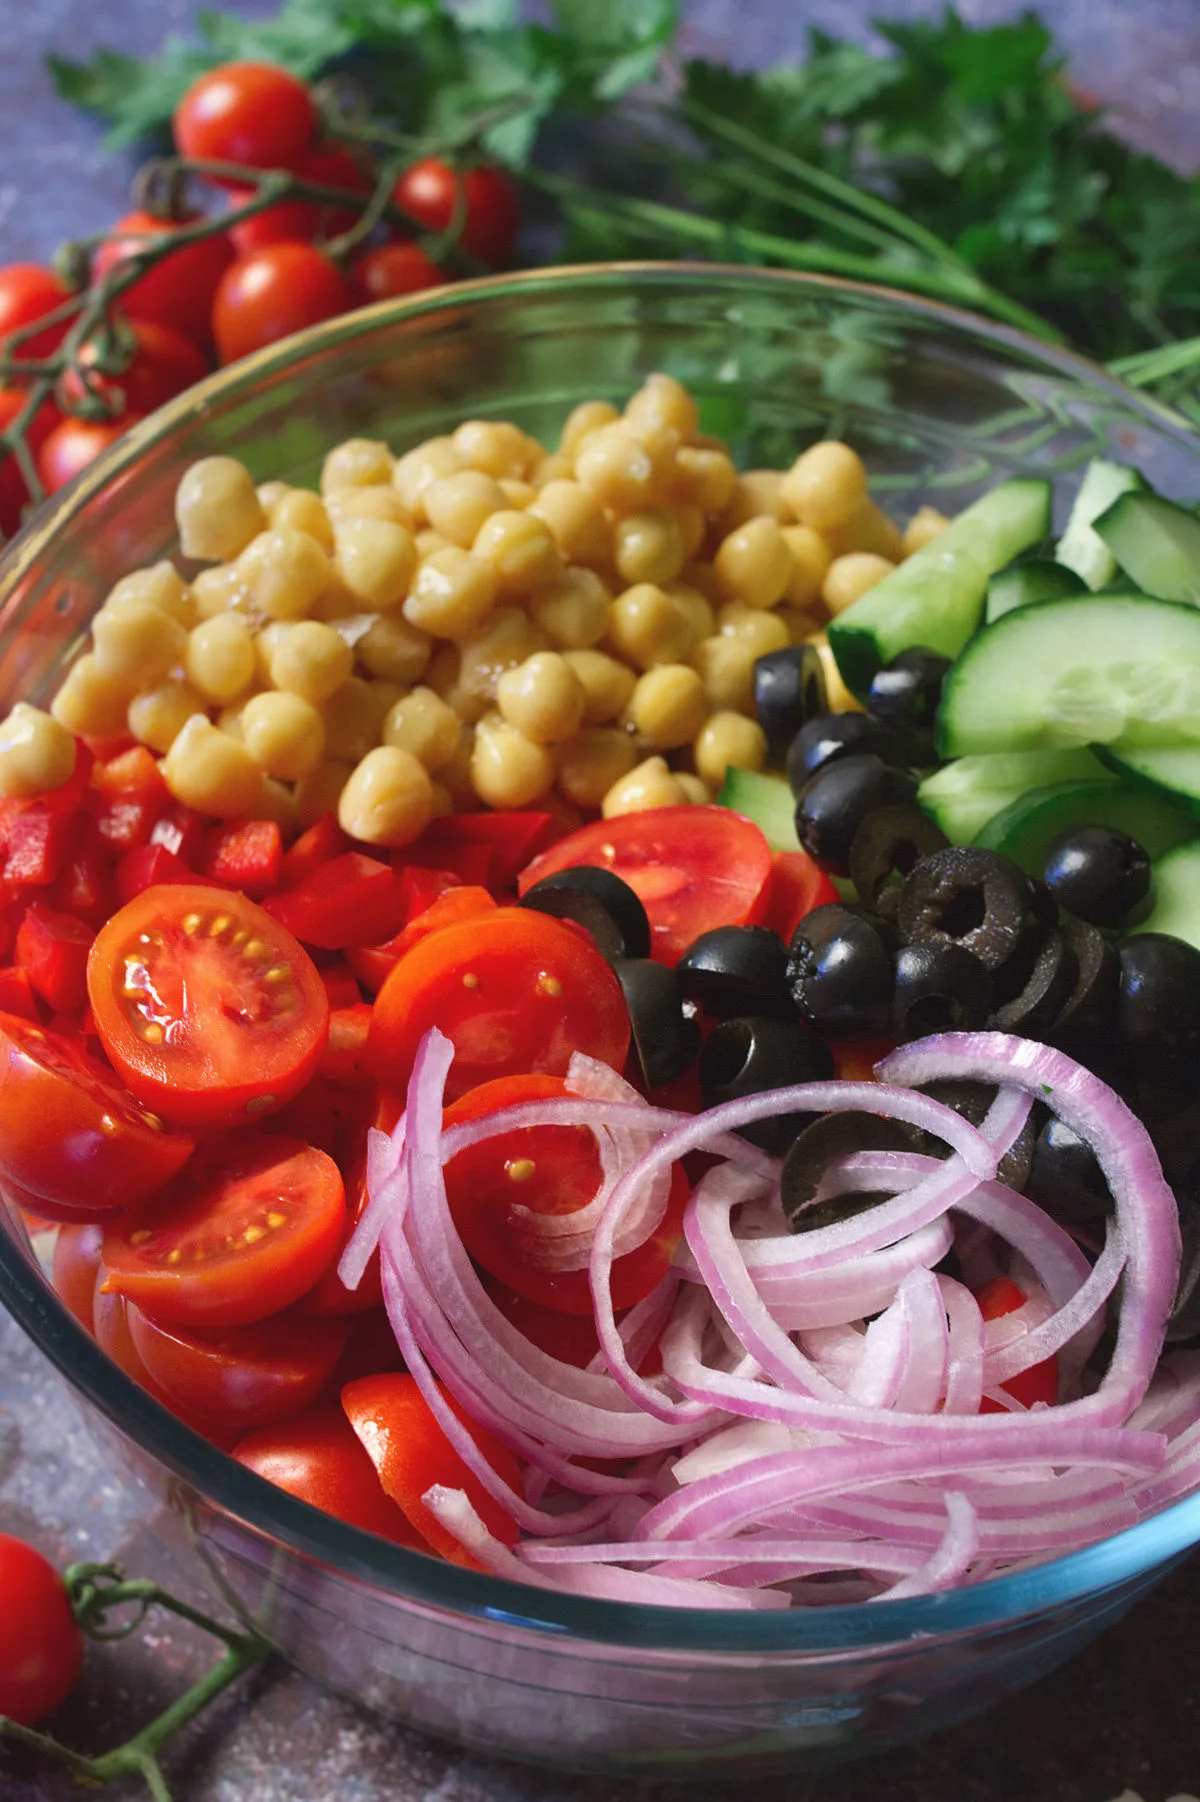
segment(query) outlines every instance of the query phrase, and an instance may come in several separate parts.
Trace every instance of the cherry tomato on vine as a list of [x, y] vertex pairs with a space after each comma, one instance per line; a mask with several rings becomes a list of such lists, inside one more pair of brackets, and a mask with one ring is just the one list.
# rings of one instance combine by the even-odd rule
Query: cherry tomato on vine
[[[175, 328], [147, 320], [134, 320], [129, 323], [137, 345], [129, 365], [118, 374], [93, 374], [88, 385], [75, 368], [68, 369], [62, 381], [63, 402], [69, 407], [77, 404], [88, 391], [97, 393], [113, 405], [123, 398], [123, 413], [138, 417], [150, 413], [209, 373], [209, 364], [194, 340]], [[78, 361], [88, 369], [97, 361], [97, 348], [94, 342], [85, 347]]]
[[[348, 208], [335, 208], [301, 197], [282, 201], [230, 226], [230, 236], [239, 257], [246, 257], [265, 246], [282, 241], [310, 240], [319, 235], [328, 239], [354, 226], [360, 213]], [[309, 151], [301, 161], [296, 173], [310, 180], [366, 197], [372, 185], [349, 150], [338, 144], [328, 144]], [[238, 208], [253, 196], [253, 189], [230, 189], [231, 207]]]
[[376, 1471], [338, 1401], [318, 1404], [282, 1423], [261, 1428], [237, 1444], [233, 1454], [237, 1461], [288, 1493], [352, 1525], [418, 1551], [430, 1549], [394, 1501], [385, 1494]]
[[213, 330], [221, 362], [226, 364], [350, 308], [354, 298], [344, 277], [329, 259], [309, 243], [287, 241], [271, 244], [235, 262], [223, 275], [213, 306]]
[[[0, 530], [6, 537], [14, 534], [20, 527], [23, 510], [30, 498], [29, 490], [16, 457], [10, 453], [0, 458]], [[35, 416], [28, 431], [28, 443], [36, 464], [40, 450], [55, 428], [59, 415], [56, 408], [47, 402]], [[0, 430], [6, 429], [22, 410], [28, 398], [27, 394], [16, 388], [0, 388]]]
[[[599, 1189], [602, 1176], [598, 1144], [588, 1127], [541, 1125], [497, 1134], [456, 1153], [445, 1166], [448, 1203], [457, 1232], [474, 1261], [491, 1276], [542, 1307], [591, 1318], [593, 1312], [587, 1269], [558, 1270], [531, 1216], [567, 1216], [588, 1205]], [[612, 1269], [613, 1302], [617, 1310], [632, 1306], [650, 1292], [666, 1273], [679, 1240], [690, 1188], [681, 1169], [676, 1167], [664, 1219], [643, 1245], [615, 1260]], [[446, 1129], [525, 1102], [565, 1098], [567, 1086], [561, 1077], [527, 1075], [504, 1078], [480, 1085], [444, 1110]]]
[[413, 242], [393, 242], [369, 250], [353, 264], [351, 275], [359, 294], [364, 302], [375, 302], [419, 292], [445, 283], [448, 279], [444, 271]]
[[307, 953], [281, 925], [241, 894], [182, 882], [152, 886], [122, 907], [99, 932], [89, 955], [88, 988], [96, 1025], [107, 1056], [135, 1093], [170, 1119], [205, 1127], [233, 1126], [260, 1119], [302, 1089], [318, 1063], [328, 1034], [329, 1008], [326, 990]]
[[[233, 259], [233, 249], [226, 234], [218, 233], [183, 245], [170, 253], [122, 292], [119, 303], [129, 318], [148, 319], [180, 330], [204, 347], [211, 342], [211, 311], [221, 277]], [[171, 239], [195, 219], [169, 224], [144, 211], [136, 211], [117, 221], [109, 238], [98, 247], [93, 262], [93, 277], [98, 280], [137, 252], [162, 239]]]
[[496, 165], [484, 164], [457, 171], [437, 157], [427, 157], [410, 166], [400, 174], [393, 191], [396, 203], [418, 223], [434, 231], [445, 231], [455, 216], [459, 181], [462, 185], [463, 225], [460, 240], [463, 248], [490, 266], [497, 267], [510, 261], [520, 223], [520, 206], [517, 190], [508, 175]]
[[[319, 121], [309, 90], [299, 79], [274, 65], [247, 61], [227, 63], [196, 78], [174, 111], [172, 126], [175, 143], [181, 157], [238, 163], [255, 168], [295, 169], [312, 142]], [[219, 186], [238, 185], [225, 176], [211, 176]]]
[[140, 419], [141, 414], [123, 413], [118, 419], [92, 421], [74, 417], [63, 418], [50, 432], [42, 444], [36, 458], [38, 472], [48, 492], [52, 494], [65, 486]]
[[26, 1726], [33, 1726], [60, 1705], [74, 1685], [82, 1664], [83, 1640], [59, 1573], [34, 1547], [12, 1535], [0, 1535], [0, 1714]]
[[[32, 323], [53, 311], [69, 298], [71, 291], [53, 270], [38, 264], [20, 263], [0, 268], [0, 345], [13, 332]], [[20, 360], [49, 357], [61, 342], [69, 326], [65, 322], [33, 335], [22, 341], [13, 354]]]

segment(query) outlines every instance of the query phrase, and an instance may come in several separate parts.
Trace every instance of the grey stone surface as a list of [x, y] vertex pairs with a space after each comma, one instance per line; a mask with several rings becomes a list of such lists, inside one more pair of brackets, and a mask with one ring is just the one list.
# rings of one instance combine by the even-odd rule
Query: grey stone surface
[[[818, 1778], [756, 1786], [756, 1802], [874, 1802], [1106, 1802], [1128, 1789], [1153, 1802], [1200, 1790], [1200, 1687], [1196, 1643], [1200, 1612], [1200, 1563], [1193, 1561], [1066, 1670], [980, 1720], [904, 1754]], [[178, 1802], [606, 1802], [665, 1802], [676, 1790], [557, 1777], [467, 1755], [365, 1715], [294, 1674], [268, 1667], [220, 1702], [178, 1745], [169, 1773]], [[40, 64], [46, 48], [78, 55], [101, 43], [138, 49], [187, 24], [194, 0], [0, 0], [0, 260], [46, 256], [61, 239], [95, 230], [124, 208], [129, 163], [100, 152], [98, 131], [54, 101]], [[186, 1574], [170, 1568], [148, 1527], [144, 1497], [102, 1466], [58, 1377], [9, 1320], [0, 1319], [0, 1529], [31, 1538], [56, 1560], [116, 1556], [131, 1570], [186, 1589]], [[1070, 53], [1071, 75], [1106, 101], [1129, 136], [1190, 168], [1200, 161], [1200, 0], [1046, 0], [1043, 9]], [[210, 1648], [200, 1635], [155, 1618], [130, 1643], [90, 1650], [84, 1678], [57, 1724], [62, 1737], [86, 1749], [112, 1743], [154, 1712], [204, 1668]], [[684, 0], [691, 47], [757, 64], [800, 52], [806, 23], [865, 34], [870, 13], [927, 17], [941, 0], [740, 0]], [[7, 1802], [66, 1802], [82, 1793], [72, 1780], [29, 1759], [0, 1753], [0, 1796]], [[975, 22], [993, 23], [1020, 10], [1008, 0], [963, 0], [962, 11]], [[240, 0], [245, 14], [271, 11], [271, 0]], [[720, 1802], [750, 1802], [746, 1792], [723, 1785]], [[143, 1792], [123, 1785], [114, 1802]]]

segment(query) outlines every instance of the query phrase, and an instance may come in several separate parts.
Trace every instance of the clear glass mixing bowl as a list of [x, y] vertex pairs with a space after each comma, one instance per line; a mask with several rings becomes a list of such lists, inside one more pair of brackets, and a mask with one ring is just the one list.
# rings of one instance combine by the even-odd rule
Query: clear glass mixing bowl
[[[970, 316], [881, 290], [777, 272], [670, 265], [559, 270], [463, 285], [334, 320], [219, 374], [137, 427], [42, 511], [0, 563], [0, 705], [46, 696], [114, 579], [175, 549], [172, 492], [191, 460], [218, 451], [243, 457], [257, 477], [315, 481], [324, 451], [350, 434], [385, 436], [398, 451], [466, 416], [504, 416], [550, 439], [576, 401], [600, 395], [621, 402], [649, 370], [670, 369], [700, 398], [703, 426], [730, 439], [743, 466], [784, 465], [816, 434], [845, 437], [867, 457], [876, 491], [902, 512], [926, 497], [952, 512], [1006, 472], [1058, 474], [1060, 510], [1084, 460], [1099, 452], [1134, 462], [1168, 495], [1200, 493], [1200, 436], [1086, 362]], [[82, 1397], [101, 1452], [159, 1496], [161, 1530], [204, 1562], [210, 1583], [313, 1676], [417, 1727], [517, 1757], [606, 1773], [755, 1775], [863, 1755], [955, 1721], [1047, 1672], [1117, 1617], [1200, 1538], [1200, 1494], [1102, 1544], [1032, 1570], [933, 1598], [759, 1615], [660, 1609], [552, 1596], [414, 1555], [343, 1525], [280, 1492], [194, 1436], [111, 1365], [50, 1291], [16, 1213], [0, 1210], [0, 1298]]]

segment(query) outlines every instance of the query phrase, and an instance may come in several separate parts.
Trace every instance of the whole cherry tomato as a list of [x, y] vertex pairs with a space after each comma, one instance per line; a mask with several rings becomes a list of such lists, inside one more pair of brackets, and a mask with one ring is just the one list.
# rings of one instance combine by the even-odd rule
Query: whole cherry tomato
[[[295, 198], [284, 200], [230, 227], [230, 236], [239, 257], [246, 257], [267, 245], [283, 241], [310, 240], [319, 235], [328, 239], [351, 228], [359, 216], [357, 209], [330, 207], [309, 199]], [[309, 151], [300, 162], [297, 173], [309, 180], [365, 197], [370, 193], [371, 182], [348, 149], [333, 142]], [[251, 189], [232, 189], [231, 204], [236, 208], [253, 196]]]
[[30, 1727], [60, 1706], [74, 1684], [82, 1664], [82, 1636], [71, 1609], [62, 1581], [52, 1565], [32, 1545], [5, 1533], [0, 1538], [0, 1715]]
[[[173, 115], [173, 135], [178, 152], [187, 158], [239, 163], [256, 168], [296, 169], [312, 141], [317, 127], [317, 114], [307, 86], [293, 75], [269, 63], [230, 62], [200, 76], [187, 91]], [[221, 185], [237, 185], [225, 177], [212, 177]]]
[[[30, 324], [54, 310], [70, 297], [70, 290], [55, 272], [41, 265], [22, 263], [0, 268], [0, 343], [13, 332]], [[18, 359], [37, 359], [49, 356], [62, 340], [68, 327], [66, 322], [33, 335], [22, 342], [15, 353]]]
[[[140, 416], [149, 413], [208, 374], [208, 363], [194, 340], [177, 329], [148, 320], [132, 320], [129, 326], [136, 340], [136, 349], [128, 366], [118, 374], [93, 374], [89, 388], [115, 405], [123, 399], [123, 412]], [[62, 382], [62, 395], [65, 406], [73, 406], [90, 390], [76, 369], [67, 370]], [[79, 360], [85, 368], [92, 368], [99, 354], [95, 343], [86, 346]]]
[[520, 206], [517, 192], [509, 176], [496, 165], [482, 164], [457, 172], [439, 158], [429, 157], [416, 162], [400, 174], [393, 191], [395, 202], [415, 221], [433, 231], [444, 231], [455, 217], [458, 183], [462, 182], [464, 218], [460, 241], [463, 248], [490, 266], [498, 267], [510, 261], [520, 223]]
[[375, 302], [419, 292], [446, 283], [446, 273], [414, 243], [398, 241], [370, 249], [354, 263], [351, 276], [362, 299], [367, 302]]
[[[202, 346], [210, 343], [210, 315], [217, 287], [234, 254], [226, 234], [219, 233], [182, 245], [121, 292], [120, 305], [129, 318], [147, 319], [179, 329]], [[172, 225], [142, 211], [128, 214], [115, 223], [112, 233], [97, 249], [93, 262], [93, 277], [101, 277], [156, 240], [178, 234], [191, 220]]]
[[[28, 487], [15, 456], [10, 453], [0, 458], [0, 531], [7, 537], [15, 533], [20, 527], [23, 510], [30, 497]], [[57, 409], [48, 404], [40, 409], [31, 424], [28, 435], [28, 442], [36, 463], [40, 450], [53, 430], [59, 417]], [[7, 428], [25, 405], [29, 395], [16, 388], [0, 388], [0, 430]]]
[[117, 419], [93, 421], [70, 417], [61, 420], [47, 436], [37, 456], [38, 470], [49, 494], [62, 488], [137, 421], [141, 415], [127, 413]]
[[216, 294], [213, 310], [213, 329], [221, 362], [228, 363], [348, 309], [354, 301], [350, 288], [334, 264], [310, 244], [288, 241], [269, 245], [235, 262], [225, 273]]

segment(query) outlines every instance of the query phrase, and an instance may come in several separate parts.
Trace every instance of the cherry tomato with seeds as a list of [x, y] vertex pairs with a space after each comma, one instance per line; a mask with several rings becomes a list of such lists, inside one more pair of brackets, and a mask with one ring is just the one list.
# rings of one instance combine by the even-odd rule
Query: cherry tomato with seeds
[[445, 284], [449, 277], [416, 243], [398, 241], [370, 249], [353, 264], [351, 274], [359, 297], [365, 303], [401, 297]]
[[760, 922], [768, 902], [773, 853], [759, 827], [729, 809], [713, 804], [652, 809], [590, 824], [560, 840], [530, 863], [517, 879], [520, 896], [542, 878], [576, 866], [595, 865], [612, 871], [639, 894], [650, 920], [653, 958], [671, 966], [700, 934], [718, 926]]
[[88, 993], [105, 1053], [134, 1093], [175, 1121], [206, 1127], [230, 1126], [261, 1119], [303, 1088], [316, 1069], [328, 1036], [329, 1008], [327, 993], [309, 956], [285, 928], [243, 895], [205, 885], [174, 883], [149, 887], [122, 907], [99, 932], [88, 959]]
[[13, 1536], [0, 1533], [0, 1715], [30, 1728], [63, 1703], [78, 1677], [83, 1657], [83, 1636], [73, 1614], [64, 1584], [54, 1567], [33, 1546]]
[[207, 1146], [201, 1155], [149, 1209], [128, 1214], [106, 1229], [102, 1253], [108, 1289], [134, 1302], [162, 1322], [204, 1332], [252, 1324], [291, 1305], [311, 1289], [340, 1249], [345, 1207], [344, 1185], [333, 1159], [300, 1140], [263, 1134], [230, 1136]]
[[[319, 121], [308, 87], [293, 75], [272, 64], [244, 61], [226, 63], [196, 78], [174, 111], [172, 129], [178, 154], [189, 159], [238, 163], [255, 168], [296, 169], [311, 145]], [[208, 178], [222, 186], [237, 185], [236, 179], [215, 175]]]
[[550, 917], [514, 907], [483, 912], [429, 934], [412, 947], [391, 970], [376, 998], [368, 1045], [368, 1064], [381, 1087], [403, 1094], [422, 1037], [435, 1025], [453, 1041], [456, 1050], [445, 1093], [451, 1102], [490, 1078], [529, 1074], [564, 1075], [574, 1052], [582, 1051], [620, 1070], [629, 1044], [629, 1021], [622, 991], [609, 965], [583, 937]]
[[[999, 1386], [1027, 1409], [1039, 1401], [1053, 1406], [1058, 1400], [1058, 1363], [1054, 1356], [1015, 1374]], [[1023, 1290], [1009, 1278], [1001, 1277], [986, 1284], [977, 1292], [976, 1299], [985, 1321], [998, 1319], [1015, 1312], [1024, 1305], [1028, 1298]], [[981, 1413], [1005, 1412], [1003, 1404], [984, 1396], [980, 1408]]]
[[221, 362], [225, 365], [350, 308], [354, 297], [344, 277], [330, 259], [308, 242], [284, 241], [272, 243], [232, 264], [223, 276], [213, 303], [213, 330]]
[[52, 495], [64, 487], [139, 420], [140, 415], [126, 413], [116, 419], [86, 420], [75, 417], [64, 418], [50, 431], [36, 456], [38, 472], [48, 492]]
[[[217, 233], [180, 246], [122, 291], [119, 304], [129, 319], [147, 319], [179, 329], [203, 347], [211, 342], [211, 311], [220, 280], [233, 259], [233, 249], [226, 233]], [[93, 279], [98, 279], [144, 248], [163, 238], [178, 235], [186, 226], [198, 223], [196, 218], [176, 223], [163, 222], [145, 211], [135, 211], [118, 220], [110, 236], [98, 247], [93, 260]]]
[[400, 1509], [385, 1493], [375, 1469], [337, 1400], [316, 1405], [284, 1422], [264, 1427], [244, 1438], [232, 1452], [239, 1463], [294, 1496], [348, 1524], [414, 1550], [431, 1550]]
[[164, 1392], [173, 1407], [215, 1418], [240, 1434], [294, 1414], [315, 1402], [327, 1387], [346, 1347], [347, 1329], [337, 1320], [317, 1320], [285, 1311], [255, 1323], [202, 1334], [159, 1321], [132, 1302], [126, 1302], [130, 1338], [154, 1384]]
[[[114, 375], [93, 373], [88, 389], [75, 367], [67, 370], [61, 387], [65, 406], [77, 405], [87, 391], [97, 393], [112, 405], [120, 405], [126, 414], [137, 416], [148, 414], [208, 374], [210, 366], [194, 340], [179, 330], [150, 320], [133, 320], [129, 324], [137, 345], [128, 367]], [[86, 368], [95, 364], [98, 353], [94, 341], [81, 354], [80, 361]]]
[[[4, 341], [12, 334], [54, 311], [70, 298], [71, 290], [52, 269], [38, 264], [22, 263], [0, 267], [0, 345], [7, 349]], [[43, 359], [52, 355], [66, 334], [69, 322], [64, 322], [27, 337], [9, 353], [18, 361]]]
[[491, 267], [499, 267], [511, 259], [520, 222], [520, 204], [515, 186], [508, 175], [496, 165], [484, 164], [457, 171], [437, 157], [426, 157], [402, 172], [393, 190], [395, 201], [411, 218], [431, 231], [445, 231], [455, 217], [460, 181], [462, 186], [463, 225], [460, 240], [463, 248]]

